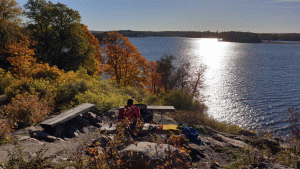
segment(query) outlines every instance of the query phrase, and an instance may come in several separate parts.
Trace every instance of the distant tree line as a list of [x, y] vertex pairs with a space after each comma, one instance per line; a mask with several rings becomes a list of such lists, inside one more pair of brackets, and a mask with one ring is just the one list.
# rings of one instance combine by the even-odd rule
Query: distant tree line
[[261, 38], [258, 34], [247, 32], [236, 32], [230, 31], [232, 32], [222, 32], [218, 34], [219, 38], [221, 38], [223, 42], [224, 41], [233, 42], [250, 43], [260, 43], [262, 42]]
[[298, 33], [280, 33], [282, 34], [274, 33], [269, 34], [265, 33], [262, 33], [264, 34], [259, 34], [259, 36], [260, 36], [262, 40], [271, 40], [275, 41], [273, 40], [288, 41], [300, 41], [300, 34]]
[[[214, 32], [207, 31], [205, 32], [187, 31], [164, 31], [160, 32], [146, 31], [137, 31], [125, 30], [116, 31], [124, 36], [131, 37], [181, 37], [200, 38], [218, 38], [218, 33]], [[108, 32], [91, 31], [98, 39], [101, 39], [102, 36], [106, 36], [104, 35]], [[98, 40], [100, 41], [102, 40]]]
[[[132, 37], [178, 37], [199, 38], [217, 38], [221, 39], [225, 41], [237, 42], [248, 43], [260, 43], [261, 39], [259, 35], [254, 33], [246, 32], [217, 32], [203, 31], [205, 32], [187, 31], [164, 31], [160, 32], [142, 31], [121, 30], [117, 32], [123, 35], [123, 36]], [[99, 39], [100, 42], [107, 34], [107, 32], [94, 32], [95, 37]]]
[[[271, 40], [292, 41], [300, 41], [300, 34], [298, 33], [262, 33], [240, 32], [233, 31], [225, 32], [214, 32], [206, 31], [202, 32], [194, 31], [162, 31], [158, 32], [152, 31], [141, 31], [123, 30], [119, 30], [121, 31], [116, 31], [126, 37], [178, 37], [199, 38], [218, 38], [223, 40], [224, 41], [251, 43], [259, 43], [263, 40]], [[101, 42], [108, 32], [92, 31], [91, 31], [95, 36]]]

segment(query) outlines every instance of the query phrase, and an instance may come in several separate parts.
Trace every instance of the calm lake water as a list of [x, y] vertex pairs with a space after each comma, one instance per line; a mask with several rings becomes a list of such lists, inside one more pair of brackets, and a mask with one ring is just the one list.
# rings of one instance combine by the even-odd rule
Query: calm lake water
[[208, 114], [219, 120], [230, 122], [246, 128], [258, 130], [281, 132], [286, 133], [288, 129], [288, 123], [286, 120], [288, 117], [287, 111], [289, 107], [300, 106], [300, 44], [252, 44], [225, 42], [218, 42], [216, 39], [164, 37], [148, 37], [146, 38], [130, 38], [131, 41], [138, 49], [147, 60], [157, 60], [165, 54], [172, 55], [183, 58], [191, 63], [195, 66], [205, 65], [206, 69], [204, 75], [204, 88], [201, 93], [205, 96], [205, 102], [208, 107]]

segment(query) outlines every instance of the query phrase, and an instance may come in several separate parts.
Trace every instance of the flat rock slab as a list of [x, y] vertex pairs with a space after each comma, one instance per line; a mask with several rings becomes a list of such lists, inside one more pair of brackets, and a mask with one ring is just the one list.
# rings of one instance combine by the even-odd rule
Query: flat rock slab
[[122, 152], [128, 152], [133, 151], [131, 152], [141, 153], [148, 156], [152, 159], [155, 158], [159, 158], [163, 157], [166, 153], [166, 151], [171, 151], [171, 152], [179, 150], [171, 145], [165, 144], [159, 144], [151, 142], [138, 142], [135, 144], [130, 144], [129, 146], [122, 150]]
[[116, 131], [116, 128], [117, 124], [109, 123], [104, 123], [101, 127], [101, 131], [108, 131], [112, 132]]
[[229, 146], [236, 148], [242, 148], [249, 147], [249, 145], [241, 141], [229, 138], [224, 136], [220, 134], [216, 134], [212, 136], [214, 137], [213, 138], [221, 142], [225, 143]]
[[52, 142], [57, 140], [57, 137], [52, 136], [45, 132], [45, 131], [36, 130], [30, 133], [31, 137], [43, 140]]

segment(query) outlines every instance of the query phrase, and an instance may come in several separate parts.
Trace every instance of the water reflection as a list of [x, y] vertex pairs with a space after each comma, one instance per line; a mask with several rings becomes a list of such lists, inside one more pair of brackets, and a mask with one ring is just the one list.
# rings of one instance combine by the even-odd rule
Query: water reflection
[[205, 102], [209, 109], [208, 114], [219, 120], [230, 122], [245, 127], [255, 129], [261, 127], [264, 129], [273, 129], [283, 131], [287, 131], [288, 124], [285, 120], [287, 117], [287, 108], [295, 106], [299, 106], [300, 102], [300, 58], [300, 49], [298, 45], [276, 44], [248, 44], [224, 42], [220, 42], [215, 39], [181, 38], [130, 38], [133, 44], [137, 46], [142, 55], [149, 60], [157, 60], [165, 54], [170, 54], [182, 59], [178, 62], [189, 61], [196, 69], [205, 64], [206, 68], [204, 75], [204, 84], [203, 95], [207, 97]]
[[241, 117], [233, 113], [232, 109], [240, 109], [238, 111], [245, 111], [243, 106], [241, 106], [239, 102], [235, 102], [232, 100], [240, 100], [239, 95], [236, 91], [232, 91], [233, 83], [239, 83], [240, 79], [237, 79], [236, 73], [232, 71], [232, 69], [236, 55], [233, 49], [236, 44], [225, 42], [220, 42], [216, 39], [198, 39], [193, 42], [193, 55], [196, 56], [195, 61], [192, 63], [198, 64], [202, 63], [202, 64], [206, 65], [206, 69], [204, 79], [204, 94], [206, 97], [206, 103], [209, 108], [209, 114], [216, 118], [220, 120], [224, 120], [236, 123], [241, 125]]

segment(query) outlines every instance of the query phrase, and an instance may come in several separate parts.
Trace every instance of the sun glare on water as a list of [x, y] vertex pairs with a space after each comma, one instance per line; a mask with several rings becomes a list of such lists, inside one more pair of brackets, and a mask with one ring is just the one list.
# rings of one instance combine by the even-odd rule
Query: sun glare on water
[[226, 54], [226, 48], [228, 45], [228, 43], [226, 42], [221, 42], [217, 40], [219, 39], [213, 38], [201, 38], [203, 39], [198, 39], [194, 44], [196, 45], [193, 52], [195, 57], [196, 55], [200, 61], [207, 66], [211, 68], [216, 68], [220, 66], [221, 63], [222, 65], [221, 61], [223, 61], [222, 54], [223, 56], [225, 52]]
[[[230, 69], [231, 61], [231, 53], [230, 46], [231, 46], [229, 42], [222, 42], [217, 39], [213, 38], [202, 39], [198, 39], [194, 42], [194, 46], [193, 55], [195, 56], [193, 64], [198, 65], [203, 65], [207, 68], [204, 73], [204, 94], [206, 98], [206, 104], [211, 108], [208, 111], [209, 115], [222, 120], [230, 121], [230, 119], [225, 119], [230, 116], [224, 114], [221, 107], [230, 107], [234, 106], [231, 98], [226, 95], [230, 93], [228, 83], [228, 79], [232, 79], [231, 74], [227, 71]], [[220, 93], [222, 93], [223, 97], [220, 97]]]

